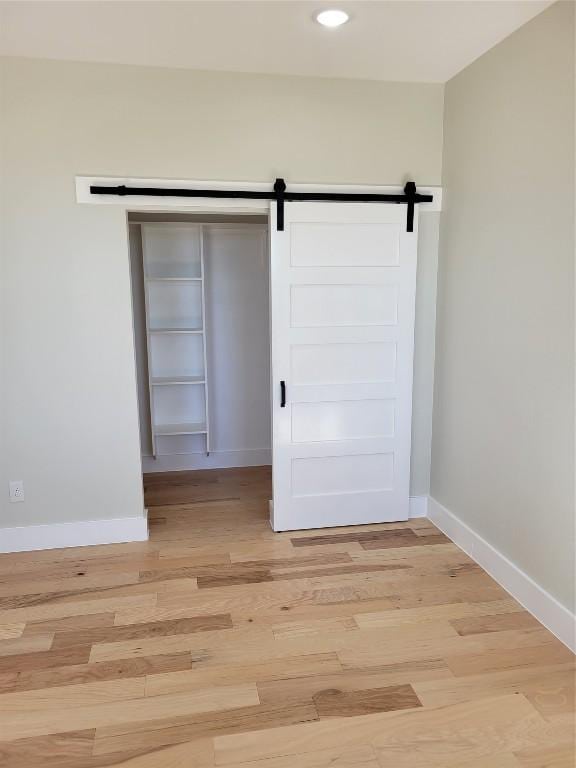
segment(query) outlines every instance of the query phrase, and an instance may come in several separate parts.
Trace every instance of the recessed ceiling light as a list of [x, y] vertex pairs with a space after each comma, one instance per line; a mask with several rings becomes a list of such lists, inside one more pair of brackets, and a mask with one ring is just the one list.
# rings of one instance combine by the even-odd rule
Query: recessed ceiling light
[[339, 27], [349, 21], [349, 16], [345, 11], [334, 9], [325, 10], [318, 13], [315, 18], [318, 23], [326, 27], [333, 28]]

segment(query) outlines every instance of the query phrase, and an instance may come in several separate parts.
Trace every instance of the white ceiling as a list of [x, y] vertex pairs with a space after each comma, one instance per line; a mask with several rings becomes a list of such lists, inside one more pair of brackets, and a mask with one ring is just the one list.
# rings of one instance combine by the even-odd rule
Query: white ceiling
[[[444, 82], [552, 3], [551, 0], [341, 0], [312, 2], [297, 0], [179, 0], [124, 0], [60, 2], [0, 2], [0, 53], [4, 55], [200, 69], [400, 81]], [[322, 28], [312, 20], [315, 12], [326, 7], [342, 8], [352, 14], [351, 22], [336, 30]]]

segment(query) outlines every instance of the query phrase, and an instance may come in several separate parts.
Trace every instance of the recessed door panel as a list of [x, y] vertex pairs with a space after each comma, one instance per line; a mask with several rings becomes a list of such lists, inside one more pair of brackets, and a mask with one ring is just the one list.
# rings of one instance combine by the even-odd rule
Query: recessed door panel
[[340, 225], [332, 223], [315, 222], [297, 223], [291, 223], [290, 240], [290, 257], [291, 265], [297, 267], [328, 267], [395, 266], [399, 265], [400, 241], [400, 226], [396, 223], [348, 223]]
[[371, 492], [390, 490], [393, 486], [394, 456], [391, 452], [387, 453], [301, 458], [295, 458], [292, 462], [292, 495], [296, 498], [300, 497]]
[[307, 442], [353, 440], [362, 438], [389, 437], [394, 436], [394, 400], [372, 400], [365, 399], [357, 401], [305, 402], [292, 404], [292, 439], [294, 443]]
[[383, 325], [395, 325], [397, 320], [398, 287], [394, 285], [352, 284], [326, 284], [293, 285], [291, 291], [291, 326], [296, 327], [321, 327]]
[[392, 382], [395, 377], [396, 355], [396, 342], [373, 343], [367, 342], [355, 343], [307, 344], [294, 344], [291, 349], [291, 380], [295, 385], [328, 384], [348, 384], [356, 382]]

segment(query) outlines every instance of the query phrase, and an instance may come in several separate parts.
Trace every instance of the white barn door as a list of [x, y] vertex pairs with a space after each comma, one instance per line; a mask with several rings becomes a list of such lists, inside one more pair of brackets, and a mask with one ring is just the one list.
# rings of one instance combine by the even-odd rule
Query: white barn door
[[406, 206], [393, 204], [286, 202], [284, 231], [276, 230], [276, 203], [271, 206], [271, 322], [272, 350], [273, 486], [272, 526], [276, 531], [404, 520], [408, 519], [410, 464], [414, 322], [417, 243], [417, 209], [412, 233], [406, 232]]

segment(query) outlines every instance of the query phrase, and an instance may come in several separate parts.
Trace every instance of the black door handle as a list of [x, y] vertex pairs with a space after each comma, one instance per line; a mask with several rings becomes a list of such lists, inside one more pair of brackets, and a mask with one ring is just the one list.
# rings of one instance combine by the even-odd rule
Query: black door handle
[[281, 381], [280, 383], [281, 395], [281, 400], [280, 407], [284, 408], [286, 405], [286, 385], [285, 381]]

